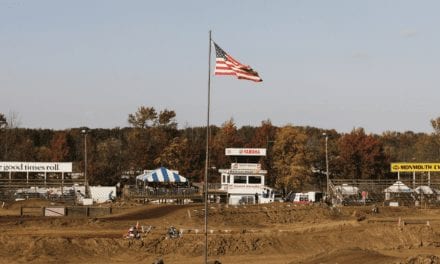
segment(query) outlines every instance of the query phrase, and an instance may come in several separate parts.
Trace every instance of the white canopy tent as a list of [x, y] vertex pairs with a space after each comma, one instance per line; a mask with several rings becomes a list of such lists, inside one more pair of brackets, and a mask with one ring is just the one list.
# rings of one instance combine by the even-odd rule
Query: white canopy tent
[[386, 193], [411, 193], [413, 190], [406, 185], [402, 182], [400, 181], [396, 181], [394, 184], [388, 187], [383, 191]]
[[397, 199], [401, 200], [399, 202], [400, 205], [400, 202], [405, 203], [405, 200], [412, 199], [410, 196], [412, 197], [414, 191], [402, 182], [401, 181], [397, 181], [388, 187], [384, 190], [385, 196], [385, 200]]
[[424, 186], [419, 186], [413, 190], [418, 194], [422, 194], [429, 195], [440, 194], [440, 191], [436, 189], [434, 189], [429, 186], [423, 185]]

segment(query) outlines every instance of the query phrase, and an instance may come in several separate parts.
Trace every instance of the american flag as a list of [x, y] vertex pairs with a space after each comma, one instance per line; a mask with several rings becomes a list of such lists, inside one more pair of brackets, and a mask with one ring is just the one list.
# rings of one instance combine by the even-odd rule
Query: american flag
[[262, 80], [259, 76], [257, 72], [253, 70], [250, 66], [242, 64], [229, 55], [214, 42], [213, 42], [216, 52], [216, 60], [215, 75], [235, 75], [239, 79], [243, 79], [250, 80], [256, 82], [262, 82]]

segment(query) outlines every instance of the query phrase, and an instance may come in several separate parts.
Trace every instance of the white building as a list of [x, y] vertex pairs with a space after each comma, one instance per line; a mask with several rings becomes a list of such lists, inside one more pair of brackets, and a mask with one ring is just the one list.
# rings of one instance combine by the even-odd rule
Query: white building
[[225, 151], [225, 155], [231, 157], [231, 167], [228, 169], [220, 169], [221, 177], [221, 189], [227, 193], [227, 203], [232, 204], [259, 203], [268, 203], [274, 201], [274, 191], [271, 187], [265, 186], [265, 177], [267, 171], [261, 169], [260, 158], [266, 156], [266, 149], [262, 148], [227, 148]]

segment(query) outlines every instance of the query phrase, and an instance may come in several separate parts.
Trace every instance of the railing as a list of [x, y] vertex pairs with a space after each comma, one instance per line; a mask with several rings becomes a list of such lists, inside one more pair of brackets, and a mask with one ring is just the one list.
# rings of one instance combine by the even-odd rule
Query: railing
[[65, 180], [59, 179], [24, 179], [6, 179], [2, 178], [4, 179], [0, 179], [0, 189], [20, 188], [31, 187], [53, 187], [51, 186], [57, 187], [65, 185], [68, 186], [72, 186], [76, 184], [80, 185], [84, 185], [84, 181], [82, 180], [64, 179]]
[[177, 188], [173, 189], [165, 188], [155, 188], [150, 189], [150, 188], [146, 189], [130, 188], [128, 191], [129, 196], [132, 197], [136, 196], [137, 197], [162, 197], [166, 196], [171, 197], [188, 197], [196, 195], [200, 195], [200, 193], [198, 189], [192, 188]]

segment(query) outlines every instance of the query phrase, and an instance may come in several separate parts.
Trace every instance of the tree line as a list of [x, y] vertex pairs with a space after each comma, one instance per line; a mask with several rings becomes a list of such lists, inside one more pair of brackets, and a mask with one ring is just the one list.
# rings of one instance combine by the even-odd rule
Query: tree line
[[[329, 178], [360, 179], [384, 179], [397, 177], [390, 172], [390, 162], [434, 162], [440, 160], [440, 117], [431, 121], [433, 133], [395, 132], [390, 131], [380, 134], [368, 134], [361, 128], [355, 128], [349, 133], [340, 133], [333, 129], [328, 130], [312, 127], [295, 126], [290, 124], [279, 127], [273, 125], [270, 120], [263, 120], [259, 126], [245, 126], [238, 128], [232, 119], [226, 121], [219, 127], [214, 125], [210, 127], [210, 147], [209, 182], [219, 182], [218, 169], [227, 168], [231, 165], [224, 153], [225, 148], [233, 148], [246, 147], [267, 149], [267, 156], [262, 159], [263, 168], [269, 172], [265, 183], [276, 188], [303, 190], [307, 189], [324, 190], [326, 182], [326, 164], [325, 137], [328, 137]], [[84, 127], [62, 130], [21, 128], [14, 125], [14, 120], [7, 120], [4, 114], [0, 114], [0, 161], [56, 162], [73, 162], [73, 172], [84, 172], [85, 140], [87, 145], [87, 171], [90, 184], [113, 185], [121, 180], [121, 175], [128, 174], [136, 175], [147, 169], [152, 169], [162, 166], [177, 170], [192, 182], [203, 181], [205, 164], [206, 140], [206, 127], [192, 127], [178, 128], [175, 111], [166, 109], [158, 112], [152, 107], [141, 106], [135, 113], [128, 115], [128, 127], [107, 129], [89, 129]]]

